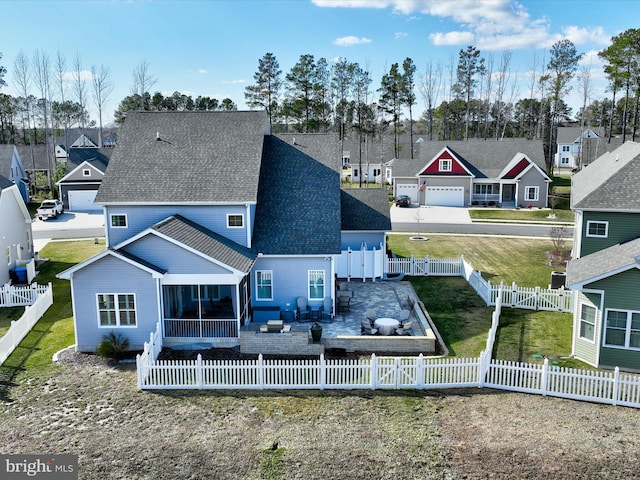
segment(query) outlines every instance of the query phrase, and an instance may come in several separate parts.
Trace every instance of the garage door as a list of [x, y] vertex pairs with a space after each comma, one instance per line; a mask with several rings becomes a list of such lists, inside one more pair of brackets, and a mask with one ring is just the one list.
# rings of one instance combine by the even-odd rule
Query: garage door
[[69, 191], [68, 195], [69, 197], [69, 210], [74, 211], [98, 211], [102, 209], [102, 205], [97, 205], [93, 203], [97, 193], [97, 190], [87, 190], [85, 191]]
[[417, 203], [418, 199], [417, 198], [417, 185], [413, 184], [414, 185], [408, 184], [397, 184], [396, 189], [396, 196], [404, 195], [408, 195], [411, 199], [413, 203]]
[[426, 205], [443, 206], [456, 206], [460, 207], [464, 206], [464, 187], [444, 187], [428, 186], [426, 189]]

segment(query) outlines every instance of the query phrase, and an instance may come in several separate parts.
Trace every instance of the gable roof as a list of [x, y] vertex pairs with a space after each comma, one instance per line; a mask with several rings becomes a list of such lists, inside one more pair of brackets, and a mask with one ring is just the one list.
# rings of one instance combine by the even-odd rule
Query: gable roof
[[264, 155], [262, 164], [252, 244], [255, 251], [265, 254], [320, 255], [339, 253], [341, 245], [340, 224], [340, 176], [337, 169], [340, 156], [338, 138], [332, 134], [295, 135], [296, 141], [294, 146], [292, 136], [266, 136], [264, 140]]
[[474, 139], [465, 141], [425, 141], [420, 143], [420, 154], [418, 158], [410, 159], [398, 159], [393, 166], [393, 177], [411, 177], [418, 173], [425, 164], [432, 161], [445, 147], [454, 152], [456, 156], [464, 161], [464, 165], [478, 178], [498, 178], [505, 167], [510, 163], [517, 152], [524, 154], [544, 172], [546, 168], [544, 160], [543, 142], [518, 138], [498, 140], [493, 139], [485, 140]]
[[84, 162], [88, 162], [97, 169], [104, 173], [109, 163], [110, 158], [114, 151], [114, 148], [72, 148], [68, 154], [67, 167], [67, 172], [71, 171]]
[[14, 183], [6, 177], [2, 175], [0, 175], [0, 190], [2, 190], [10, 187], [14, 185]]
[[558, 127], [557, 132], [557, 144], [570, 144], [577, 143], [581, 137], [586, 138], [604, 138], [605, 134], [603, 127], [584, 127], [584, 128], [577, 126], [568, 126], [564, 127]]
[[17, 151], [15, 146], [11, 144], [0, 144], [0, 175], [2, 175], [9, 179], [13, 178], [12, 177], [12, 166], [14, 151]]
[[567, 284], [572, 288], [581, 288], [586, 284], [614, 275], [633, 268], [640, 268], [640, 237], [628, 242], [615, 245], [580, 258], [571, 260], [567, 267]]
[[614, 151], [605, 154], [572, 177], [571, 200], [571, 208], [577, 210], [624, 211], [640, 211], [640, 191], [638, 187], [640, 183], [640, 144], [628, 141]]
[[[78, 165], [72, 170], [67, 173], [63, 178], [56, 182], [56, 186], [65, 183], [71, 179], [79, 170], [89, 167], [94, 169], [98, 175], [95, 177], [87, 181], [94, 183], [98, 182], [101, 177], [104, 177], [104, 173], [106, 166], [100, 161], [94, 159], [90, 159], [92, 160], [82, 162]], [[79, 180], [71, 181], [72, 182], [77, 183]]]
[[[47, 157], [47, 145], [16, 145], [19, 155], [23, 163], [24, 168], [28, 171], [41, 170], [49, 171], [49, 161]], [[55, 159], [52, 151], [51, 158], [52, 168], [55, 168]]]
[[543, 169], [542, 169], [525, 154], [517, 152], [511, 161], [503, 170], [500, 174], [498, 178], [511, 179], [518, 179], [531, 169], [534, 169], [549, 182], [551, 182], [551, 180]]
[[178, 243], [188, 247], [245, 274], [249, 272], [255, 260], [256, 256], [253, 251], [233, 241], [179, 215], [175, 215], [161, 221], [150, 227], [150, 229]]
[[76, 272], [86, 267], [107, 256], [114, 257], [143, 270], [149, 273], [155, 278], [160, 278], [166, 274], [166, 270], [163, 269], [143, 260], [138, 257], [127, 252], [119, 251], [112, 249], [107, 249], [90, 258], [67, 269], [57, 274], [56, 277], [62, 279], [70, 280]]
[[368, 230], [387, 231], [391, 230], [390, 211], [388, 194], [386, 188], [373, 188], [369, 189], [355, 188], [341, 189], [341, 227], [343, 231], [359, 231]]
[[109, 167], [98, 193], [95, 202], [105, 204], [197, 204], [256, 203], [258, 194], [258, 183], [263, 144], [267, 123], [266, 112], [238, 111], [190, 112], [130, 112], [119, 135], [119, 140], [109, 163]]

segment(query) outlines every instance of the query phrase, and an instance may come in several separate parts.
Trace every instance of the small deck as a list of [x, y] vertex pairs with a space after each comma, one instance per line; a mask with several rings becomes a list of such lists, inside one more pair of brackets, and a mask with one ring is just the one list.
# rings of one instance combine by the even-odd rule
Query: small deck
[[293, 355], [298, 354], [312, 355], [323, 353], [325, 349], [339, 349], [344, 351], [398, 353], [422, 353], [426, 355], [434, 355], [438, 350], [436, 336], [429, 321], [417, 304], [409, 319], [412, 323], [414, 334], [410, 336], [361, 335], [361, 321], [365, 318], [367, 309], [375, 309], [377, 317], [398, 318], [402, 309], [408, 298], [417, 300], [417, 296], [410, 283], [405, 281], [378, 281], [374, 282], [350, 281], [349, 287], [353, 294], [348, 312], [338, 312], [332, 322], [321, 322], [323, 330], [321, 342], [315, 343], [311, 340], [310, 329], [314, 322], [310, 320], [286, 322], [291, 327], [288, 333], [262, 333], [258, 330], [263, 323], [252, 322], [240, 329], [240, 350], [244, 353], [285, 354]]

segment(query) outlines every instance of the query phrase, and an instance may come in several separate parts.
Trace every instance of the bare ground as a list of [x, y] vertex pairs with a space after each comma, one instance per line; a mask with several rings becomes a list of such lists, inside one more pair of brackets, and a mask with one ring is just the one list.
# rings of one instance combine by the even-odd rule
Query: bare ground
[[4, 453], [70, 453], [79, 455], [80, 478], [87, 479], [442, 479], [570, 479], [639, 478], [640, 414], [638, 410], [484, 389], [415, 392], [359, 391], [267, 391], [189, 391], [137, 392], [134, 365], [116, 365], [94, 356], [69, 356], [66, 363], [35, 375], [21, 371], [0, 387], [0, 451]]

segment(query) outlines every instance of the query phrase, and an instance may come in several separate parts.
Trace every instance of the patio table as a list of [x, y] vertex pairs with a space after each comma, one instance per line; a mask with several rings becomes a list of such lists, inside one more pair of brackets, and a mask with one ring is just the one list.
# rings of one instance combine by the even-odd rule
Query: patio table
[[397, 319], [391, 318], [382, 317], [375, 320], [374, 324], [378, 331], [382, 335], [392, 335], [395, 331], [395, 329], [399, 327], [400, 323]]

